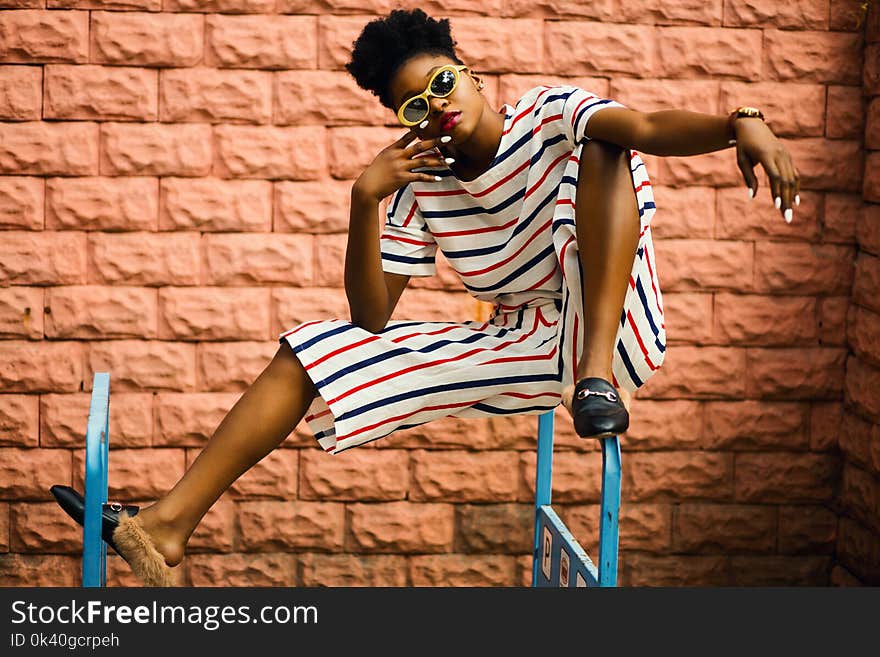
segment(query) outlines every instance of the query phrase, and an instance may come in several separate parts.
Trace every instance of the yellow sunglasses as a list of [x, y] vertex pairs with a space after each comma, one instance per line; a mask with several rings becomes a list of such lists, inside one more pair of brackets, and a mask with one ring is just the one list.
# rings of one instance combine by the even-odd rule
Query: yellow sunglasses
[[409, 127], [420, 123], [428, 116], [429, 110], [428, 96], [445, 97], [451, 94], [460, 80], [459, 71], [467, 70], [467, 66], [446, 65], [438, 69], [432, 76], [428, 84], [423, 92], [406, 100], [397, 111], [398, 120], [405, 126]]

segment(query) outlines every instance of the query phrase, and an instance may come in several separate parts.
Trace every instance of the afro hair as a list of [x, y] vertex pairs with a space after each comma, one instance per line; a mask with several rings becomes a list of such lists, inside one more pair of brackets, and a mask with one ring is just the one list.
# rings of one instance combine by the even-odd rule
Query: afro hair
[[452, 38], [448, 19], [434, 20], [422, 10], [417, 8], [411, 11], [396, 9], [391, 11], [389, 15], [369, 22], [353, 44], [351, 61], [344, 66], [359, 86], [377, 96], [382, 105], [393, 110], [393, 103], [389, 89], [391, 79], [404, 64], [414, 56], [423, 54], [447, 56], [458, 64], [462, 64], [455, 51], [456, 42]]

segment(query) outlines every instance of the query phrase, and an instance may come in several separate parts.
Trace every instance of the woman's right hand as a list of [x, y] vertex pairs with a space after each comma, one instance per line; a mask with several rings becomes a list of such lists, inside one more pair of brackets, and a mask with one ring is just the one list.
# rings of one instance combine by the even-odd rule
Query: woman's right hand
[[428, 167], [446, 167], [450, 163], [441, 154], [420, 155], [440, 145], [442, 137], [412, 142], [418, 136], [412, 129], [380, 152], [373, 161], [360, 175], [352, 187], [352, 195], [367, 199], [380, 201], [412, 181], [436, 182], [435, 176], [427, 173], [413, 171], [413, 169]]

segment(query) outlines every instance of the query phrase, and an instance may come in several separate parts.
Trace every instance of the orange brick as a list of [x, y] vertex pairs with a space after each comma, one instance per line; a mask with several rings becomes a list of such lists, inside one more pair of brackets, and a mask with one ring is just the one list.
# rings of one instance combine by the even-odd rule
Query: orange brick
[[0, 555], [0, 579], [7, 587], [35, 587], [40, 586], [63, 587], [77, 587], [81, 585], [81, 556], [45, 555], [30, 555], [10, 553]]
[[668, 345], [685, 344], [693, 345], [710, 344], [712, 340], [713, 310], [713, 295], [684, 292], [663, 293], [663, 302], [664, 320], [669, 327], [687, 327], [687, 331], [676, 332], [672, 331], [667, 336]]
[[847, 352], [843, 349], [801, 348], [803, 349], [748, 349], [747, 384], [750, 396], [790, 399], [822, 399], [837, 398], [843, 391], [844, 362]]
[[318, 549], [324, 551], [341, 551], [343, 544], [344, 508], [342, 504], [280, 501], [249, 501], [238, 504], [238, 517], [241, 536], [241, 548], [245, 551], [269, 552], [278, 551], [288, 551], [292, 548]]
[[630, 415], [630, 425], [622, 440], [623, 449], [628, 452], [633, 451], [650, 451], [664, 449], [701, 449], [710, 444], [704, 436], [703, 425], [703, 406], [698, 402], [686, 400], [656, 401], [646, 400], [638, 400], [633, 403]]
[[166, 177], [161, 179], [161, 206], [159, 212], [159, 225], [161, 230], [216, 232], [270, 232], [272, 228], [272, 182], [262, 180], [225, 180], [213, 177], [201, 178], [178, 178]]
[[880, 384], [880, 369], [851, 356], [847, 359], [844, 385], [846, 398], [855, 408], [859, 413], [875, 422], [880, 422], [880, 400], [874, 392]]
[[142, 177], [95, 177], [51, 178], [46, 181], [46, 229], [57, 230], [151, 231], [157, 228], [158, 186], [156, 178]]
[[235, 520], [236, 516], [236, 505], [227, 495], [223, 495], [209, 510], [201, 520], [186, 546], [187, 557], [193, 552], [232, 552], [236, 545], [237, 532]]
[[808, 454], [785, 452], [769, 453], [740, 453], [735, 455], [736, 501], [768, 503], [773, 502], [825, 502], [831, 500], [840, 471], [839, 459], [833, 454]]
[[663, 291], [694, 291], [709, 288], [717, 288], [747, 291], [752, 288], [752, 267], [754, 248], [752, 243], [743, 241], [681, 240], [670, 239], [655, 245], [658, 263], [662, 263]]
[[30, 500], [41, 501], [52, 499], [48, 489], [55, 484], [69, 484], [71, 480], [71, 456], [68, 450], [4, 448], [0, 448], [0, 499], [21, 502]]
[[42, 93], [43, 84], [41, 67], [33, 66], [25, 66], [5, 65], [0, 73], [0, 119], [16, 121], [29, 120], [41, 120]]
[[160, 77], [159, 102], [161, 109], [160, 121], [175, 122], [246, 123], [267, 124], [272, 122], [272, 73], [267, 71], [220, 70], [202, 66], [190, 69], [176, 68], [163, 70]]
[[840, 490], [840, 502], [845, 508], [845, 512], [880, 534], [880, 478], [854, 465], [847, 463], [843, 468]]
[[280, 181], [275, 184], [275, 214], [273, 228], [274, 232], [307, 233], [347, 233], [350, 210], [350, 182], [328, 179], [317, 181]]
[[818, 297], [818, 330], [819, 344], [823, 346], [838, 346], [843, 347], [847, 345], [847, 317], [851, 304], [848, 296], [836, 296], [832, 297]]
[[44, 316], [43, 309], [44, 290], [36, 287], [31, 288], [17, 286], [0, 288], [0, 337], [7, 338], [19, 338], [33, 340], [42, 340], [44, 329]]
[[[600, 452], [581, 453], [561, 452], [554, 454], [553, 463], [552, 498], [554, 502], [571, 502], [598, 501], [601, 496], [601, 486], [602, 458]], [[533, 500], [535, 496], [537, 451], [521, 454], [520, 461], [525, 484], [520, 490], [518, 499], [522, 501]]]
[[362, 552], [425, 553], [447, 552], [452, 548], [454, 533], [454, 506], [449, 504], [419, 504], [401, 501], [385, 503], [353, 504], [348, 505], [349, 536], [346, 547], [351, 551]]
[[673, 515], [673, 549], [677, 552], [698, 553], [702, 552], [727, 554], [740, 552], [759, 553], [775, 552], [776, 540], [777, 512], [775, 507], [767, 506], [726, 505], [714, 504], [684, 504], [677, 507]]
[[824, 586], [828, 584], [831, 567], [831, 558], [822, 556], [732, 556], [731, 561], [731, 585], [736, 586], [786, 587], [793, 586]]
[[515, 586], [518, 580], [518, 569], [516, 560], [513, 556], [497, 555], [473, 555], [444, 554], [415, 556], [410, 559], [410, 570], [413, 586], [457, 586], [468, 587], [491, 586]]
[[716, 452], [656, 452], [652, 453], [630, 453], [622, 460], [623, 474], [621, 489], [623, 499], [634, 501], [659, 501], [693, 499], [728, 500], [732, 498], [734, 487], [733, 455]]
[[840, 518], [836, 555], [839, 562], [866, 584], [875, 586], [880, 584], [880, 536], [872, 532], [856, 521], [845, 517]]
[[205, 176], [212, 172], [212, 131], [209, 124], [122, 123], [106, 122], [101, 124], [101, 173], [109, 175]]
[[218, 392], [245, 391], [269, 364], [280, 345], [274, 341], [261, 341], [259, 342], [234, 342], [200, 343], [197, 347], [197, 375], [201, 390]]
[[0, 282], [3, 286], [14, 285], [59, 285], [84, 283], [86, 276], [86, 235], [81, 233], [5, 231], [0, 242], [0, 259], [3, 263], [3, 269], [0, 273]]
[[809, 449], [809, 407], [806, 403], [744, 400], [733, 402], [708, 402], [705, 407], [707, 446], [712, 449], [747, 450], [781, 449], [804, 450]]
[[[110, 372], [113, 382], [114, 390], [140, 392], [147, 390], [163, 390], [192, 391], [195, 386], [195, 346], [191, 344], [157, 341], [121, 340], [107, 340], [87, 343], [88, 352], [86, 358], [87, 372]], [[91, 377], [86, 384], [90, 390]]]
[[186, 569], [191, 586], [202, 587], [267, 587], [271, 586], [284, 587], [299, 585], [297, 574], [300, 555], [285, 553], [253, 554], [236, 553], [219, 555], [190, 555], [182, 565]]
[[808, 294], [844, 294], [851, 286], [854, 272], [853, 263], [855, 253], [853, 248], [848, 246], [807, 244], [801, 243], [756, 242], [755, 247], [755, 291], [763, 293]]
[[488, 502], [511, 501], [516, 499], [520, 484], [518, 474], [519, 453], [513, 452], [487, 452], [435, 451], [416, 450], [412, 453], [413, 472], [410, 499], [422, 501], [481, 501]]
[[46, 291], [45, 306], [45, 332], [47, 338], [58, 339], [156, 338], [157, 294], [155, 289], [131, 287], [110, 287], [89, 285], [85, 286], [62, 286], [50, 288]]
[[866, 209], [860, 194], [846, 194], [826, 193], [825, 198], [825, 210], [823, 220], [822, 240], [826, 242], [847, 243], [851, 244], [856, 242], [856, 226], [863, 218]]
[[755, 57], [745, 58], [731, 53], [756, 53], [761, 51], [761, 34], [754, 30], [728, 28], [721, 30], [705, 27], [659, 27], [657, 31], [658, 54], [661, 65], [659, 73], [661, 77], [714, 77], [723, 76], [743, 80], [757, 80], [761, 74], [761, 62]]
[[796, 3], [781, 4], [772, 0], [732, 0], [724, 4], [724, 26], [747, 26], [763, 28], [773, 27], [806, 30], [828, 30], [828, 0], [802, 0]]
[[682, 345], [668, 350], [662, 368], [649, 382], [650, 388], [646, 390], [646, 395], [655, 398], [740, 398], [746, 394], [746, 354], [744, 349], [721, 347], [694, 347]]
[[83, 528], [74, 521], [54, 502], [49, 503], [33, 504], [15, 504], [10, 506], [11, 513], [9, 525], [10, 547], [15, 552], [82, 554], [83, 546]]
[[[545, 42], [555, 47], [547, 49], [547, 57], [543, 70], [554, 74], [579, 75], [605, 75], [617, 73], [635, 77], [654, 77], [660, 74], [660, 63], [654, 61], [655, 43], [662, 45], [662, 40], [654, 26], [618, 24], [612, 23], [607, 24], [585, 21], [548, 21], [544, 23], [543, 37]], [[541, 29], [529, 29], [525, 27], [510, 34], [541, 34]], [[533, 69], [539, 62], [529, 62], [512, 68], [520, 71]], [[486, 33], [485, 38], [491, 39], [493, 35]], [[679, 77], [675, 75], [663, 75], [663, 77]]]
[[0, 195], [3, 199], [3, 203], [0, 207], [0, 228], [6, 229], [37, 230], [42, 230], [44, 226], [44, 215], [45, 179], [34, 176], [0, 176]]
[[[865, 134], [866, 108], [866, 103], [862, 94], [862, 89], [858, 86], [846, 86], [828, 85], [827, 112], [825, 136], [831, 139], [859, 139], [864, 137], [866, 148], [878, 148], [880, 143], [872, 132], [872, 115], [870, 109], [867, 115], [868, 130]], [[876, 100], [871, 106], [876, 108]]]
[[765, 29], [763, 33], [763, 49], [755, 48], [752, 52], [763, 51], [763, 68], [765, 76], [778, 80], [796, 80], [801, 83], [810, 82], [845, 84], [857, 84], [861, 81], [860, 54], [862, 44], [860, 35], [836, 32], [800, 31]]
[[82, 363], [82, 345], [75, 342], [28, 342], [13, 340], [2, 340], [0, 344], [0, 362], [5, 363], [0, 373], [0, 387], [5, 393], [22, 392], [34, 393], [41, 392], [74, 392], [79, 390], [83, 380]]
[[283, 449], [275, 449], [240, 477], [230, 488], [231, 495], [236, 499], [275, 498], [294, 499], [298, 497], [297, 493], [298, 471], [298, 450]]
[[96, 175], [98, 171], [98, 124], [90, 122], [52, 122], [33, 121], [29, 122], [0, 123], [0, 174], [64, 175]]
[[457, 544], [464, 553], [495, 553], [518, 554], [530, 553], [532, 549], [534, 517], [534, 506], [522, 504], [488, 504], [472, 505], [466, 504], [457, 507], [458, 527]]
[[197, 232], [164, 234], [146, 233], [95, 233], [89, 236], [89, 283], [156, 286], [163, 285], [193, 285], [199, 283], [199, 253], [200, 237]]
[[836, 540], [838, 520], [836, 514], [831, 510], [823, 506], [806, 505], [788, 506], [779, 506], [778, 550], [783, 554], [829, 554], [833, 552]]
[[206, 16], [206, 64], [210, 66], [240, 68], [303, 69], [315, 69], [317, 46], [317, 16], [292, 16], [270, 15], [229, 15], [215, 14]]
[[838, 440], [843, 420], [843, 410], [841, 402], [814, 402], [811, 409], [810, 420], [810, 450], [815, 451], [830, 451], [838, 448]]
[[59, 65], [45, 65], [45, 98], [43, 110], [43, 118], [56, 119], [157, 121], [157, 90], [158, 72], [134, 67], [119, 67], [92, 65]]
[[619, 555], [619, 567], [618, 586], [631, 587], [693, 587], [728, 586], [729, 578], [728, 558], [724, 556], [691, 556], [679, 555], [659, 556], [626, 552]]
[[270, 283], [308, 285], [312, 283], [314, 266], [312, 237], [304, 235], [283, 235], [267, 233], [263, 234], [209, 234], [204, 237], [204, 257], [206, 282], [213, 285], [238, 286]]
[[[652, 232], [657, 244], [668, 239], [676, 238], [687, 239], [711, 239], [716, 221], [716, 189], [709, 187], [690, 187], [674, 188], [657, 185], [653, 188], [656, 207], [662, 215], [662, 220], [652, 221]], [[664, 290], [667, 285], [664, 278]]]
[[4, 17], [5, 28], [0, 39], [0, 58], [4, 63], [21, 62], [33, 63], [42, 62], [72, 62], [83, 63], [89, 60], [89, 11], [66, 11], [56, 12], [39, 9], [5, 10]]
[[772, 345], [815, 344], [817, 328], [816, 321], [811, 321], [816, 315], [816, 299], [808, 296], [772, 296], [717, 293], [715, 299], [713, 331], [716, 341], [725, 344], [742, 344], [766, 346]]
[[261, 288], [244, 288], [226, 289], [218, 287], [180, 288], [172, 287], [159, 290], [159, 338], [165, 340], [258, 340], [268, 338], [267, 331], [269, 320], [269, 291]]
[[309, 554], [300, 555], [302, 566], [302, 586], [311, 587], [319, 586], [360, 587], [366, 586], [375, 587], [403, 587], [408, 585], [408, 561], [406, 557], [394, 555], [323, 554]]
[[37, 447], [39, 440], [39, 395], [2, 394], [0, 398], [0, 445], [11, 447]]
[[172, 13], [100, 11], [92, 11], [91, 16], [91, 42], [93, 61], [104, 64], [117, 64], [172, 67], [192, 66], [202, 60], [204, 37], [204, 19], [197, 14], [183, 13]]
[[405, 499], [410, 487], [410, 460], [407, 450], [352, 450], [333, 458], [316, 450], [305, 450], [301, 452], [300, 490], [302, 499], [323, 500], [346, 500], [361, 501]]
[[159, 393], [155, 395], [156, 407], [156, 431], [153, 444], [157, 446], [203, 447], [241, 396], [239, 393]]
[[212, 174], [222, 178], [255, 178], [309, 180], [321, 179], [327, 172], [326, 129], [321, 126], [302, 127], [298, 126], [284, 127], [219, 124], [214, 130], [215, 159]]
[[[813, 240], [818, 240], [821, 228], [820, 211], [822, 204], [822, 194], [804, 190], [800, 190], [801, 204], [793, 207], [793, 218], [790, 224], [785, 222], [783, 217], [773, 204], [767, 202], [765, 194], [769, 194], [769, 186], [759, 182], [758, 195], [755, 199], [750, 199], [744, 187], [718, 189], [718, 217], [715, 227], [715, 234], [718, 238], [743, 240], [752, 239], [763, 243], [771, 239]], [[791, 243], [787, 241], [780, 246], [787, 246]]]
[[[75, 393], [71, 394], [45, 394], [40, 396], [40, 444], [44, 447], [84, 447], [86, 438], [92, 393]], [[149, 393], [125, 393], [116, 391], [114, 373], [110, 372], [111, 395], [110, 404], [110, 430], [109, 439], [111, 447], [147, 447], [151, 445], [153, 434], [153, 395]]]

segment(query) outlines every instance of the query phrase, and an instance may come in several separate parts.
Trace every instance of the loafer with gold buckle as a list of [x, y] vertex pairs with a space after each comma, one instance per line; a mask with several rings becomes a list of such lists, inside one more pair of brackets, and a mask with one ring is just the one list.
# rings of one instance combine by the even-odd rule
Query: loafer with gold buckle
[[598, 377], [586, 377], [576, 384], [572, 400], [573, 417], [576, 433], [582, 438], [606, 438], [624, 433], [629, 427], [629, 414], [614, 386], [605, 379]]
[[[126, 505], [116, 502], [109, 502], [102, 505], [102, 526], [101, 531], [103, 540], [122, 556], [113, 539], [113, 533], [119, 523], [119, 516], [124, 510], [130, 516], [136, 515], [140, 507], [133, 505]], [[54, 485], [49, 489], [58, 503], [64, 511], [80, 525], [84, 525], [85, 502], [84, 497], [71, 487], [62, 485]]]

